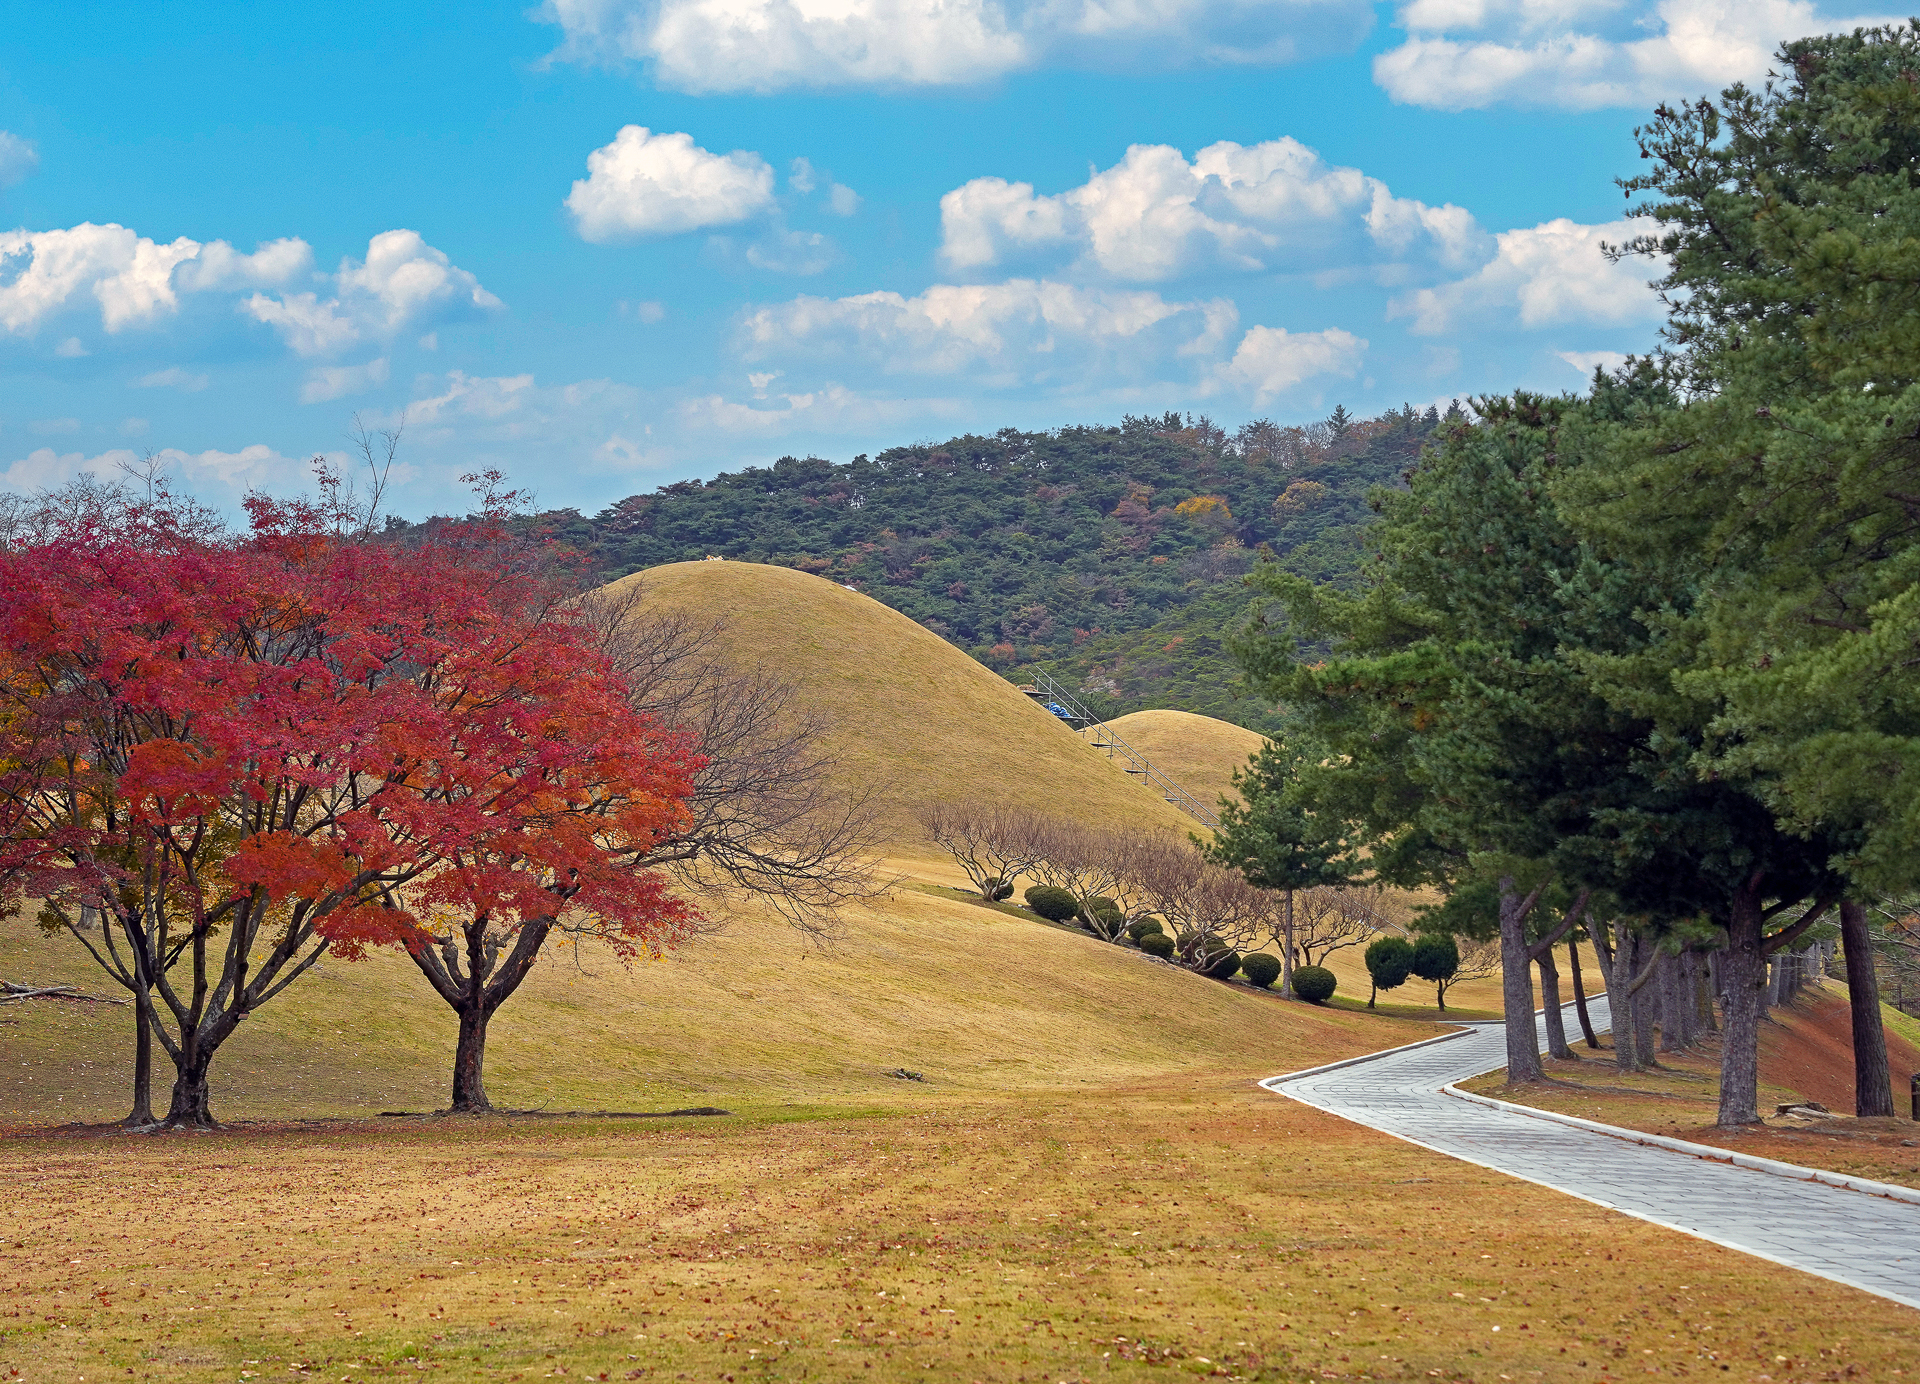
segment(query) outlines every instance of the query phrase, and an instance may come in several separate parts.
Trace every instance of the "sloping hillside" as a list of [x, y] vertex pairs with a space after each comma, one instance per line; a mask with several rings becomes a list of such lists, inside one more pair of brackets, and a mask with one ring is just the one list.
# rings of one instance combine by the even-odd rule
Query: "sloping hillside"
[[622, 579], [613, 589], [639, 582], [647, 605], [677, 608], [726, 619], [728, 646], [742, 658], [764, 661], [799, 679], [805, 700], [829, 721], [828, 744], [847, 783], [868, 788], [880, 799], [893, 844], [910, 850], [920, 839], [916, 812], [932, 802], [991, 801], [1111, 824], [1188, 831], [1192, 821], [1134, 780], [1001, 677], [897, 611], [832, 581], [789, 568], [724, 561], [670, 564]]
[[1220, 797], [1232, 795], [1232, 777], [1266, 741], [1264, 737], [1239, 725], [1178, 710], [1151, 710], [1133, 713], [1109, 722], [1125, 741], [1210, 809]]

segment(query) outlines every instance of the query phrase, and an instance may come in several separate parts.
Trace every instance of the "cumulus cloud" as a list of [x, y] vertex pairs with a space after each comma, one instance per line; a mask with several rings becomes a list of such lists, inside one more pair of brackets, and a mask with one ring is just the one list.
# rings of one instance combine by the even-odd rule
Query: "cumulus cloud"
[[0, 329], [24, 336], [77, 300], [90, 297], [98, 306], [102, 327], [110, 333], [148, 325], [179, 310], [179, 295], [215, 287], [281, 284], [305, 267], [311, 257], [303, 241], [283, 240], [264, 245], [251, 256], [241, 255], [223, 240], [204, 244], [182, 237], [163, 245], [116, 224], [85, 223], [66, 229], [0, 232]]
[[[696, 145], [686, 133], [655, 133], [642, 126], [629, 125], [621, 129], [611, 143], [587, 155], [589, 177], [575, 182], [566, 203], [581, 237], [594, 243], [649, 236], [662, 236], [745, 221], [769, 209], [773, 203], [774, 170], [756, 154], [738, 150], [718, 156]], [[810, 166], [798, 159], [794, 184], [812, 186]]]
[[382, 357], [358, 366], [331, 366], [317, 367], [310, 372], [300, 391], [302, 403], [323, 402], [366, 391], [386, 382], [389, 376], [389, 359]]
[[769, 91], [802, 87], [913, 87], [980, 83], [1047, 62], [1087, 67], [1144, 67], [1156, 70], [1183, 63], [1272, 64], [1351, 46], [1370, 26], [1371, 8], [1359, 0], [547, 0], [542, 15], [565, 33], [558, 57], [596, 63], [644, 62], [663, 85], [689, 91]]
[[1764, 77], [1779, 43], [1806, 35], [1891, 22], [1875, 17], [1823, 17], [1808, 0], [1761, 0], [1737, 5], [1729, 0], [1646, 0], [1624, 5], [1602, 0], [1410, 0], [1397, 13], [1408, 39], [1374, 59], [1374, 80], [1397, 102], [1453, 110], [1508, 104], [1584, 109], [1617, 106], [1646, 107], [1660, 100], [1713, 94], [1736, 80], [1752, 82]]
[[[748, 359], [790, 358], [815, 366], [823, 359], [846, 358], [887, 373], [969, 377], [982, 386], [1096, 393], [1175, 380], [1203, 394], [1229, 389], [1267, 400], [1318, 375], [1354, 373], [1367, 343], [1341, 330], [1296, 334], [1259, 326], [1240, 336], [1238, 312], [1229, 300], [1169, 301], [1156, 292], [1101, 290], [1042, 280], [1017, 279], [995, 285], [935, 285], [914, 298], [884, 291], [836, 299], [805, 296], [749, 313], [741, 325], [741, 347]], [[777, 377], [755, 374], [755, 383]]]
[[275, 329], [290, 348], [304, 357], [338, 352], [367, 337], [385, 338], [422, 323], [456, 321], [502, 307], [500, 300], [482, 286], [475, 275], [452, 264], [448, 256], [411, 230], [395, 229], [373, 236], [364, 262], [346, 258], [331, 279], [333, 292], [324, 298], [314, 292], [284, 294], [277, 298], [260, 292], [240, 303], [241, 312]]
[[1436, 287], [1417, 290], [1393, 301], [1389, 315], [1411, 317], [1413, 333], [1437, 335], [1470, 318], [1489, 316], [1516, 317], [1522, 327], [1535, 328], [1564, 323], [1624, 325], [1656, 321], [1665, 314], [1657, 296], [1646, 284], [1656, 271], [1648, 262], [1635, 258], [1611, 264], [1602, 252], [1602, 243], [1619, 244], [1652, 228], [1644, 218], [1590, 226], [1559, 218], [1541, 225], [1499, 233], [1495, 257], [1472, 276]]
[[208, 482], [239, 492], [302, 478], [309, 461], [285, 457], [265, 444], [253, 444], [233, 453], [214, 450], [192, 453], [171, 447], [145, 456], [122, 447], [90, 457], [81, 452], [57, 453], [51, 448], [40, 448], [0, 469], [0, 488], [23, 492], [58, 487], [85, 473], [105, 479], [119, 479], [125, 469], [150, 459], [185, 481], [187, 490]]
[[31, 141], [5, 130], [0, 130], [0, 187], [6, 187], [18, 183], [28, 176], [37, 168], [39, 160], [36, 147]]
[[1351, 378], [1358, 371], [1369, 343], [1339, 328], [1307, 333], [1290, 333], [1283, 329], [1255, 326], [1244, 335], [1231, 360], [1218, 369], [1218, 379], [1249, 394], [1256, 409], [1313, 378], [1332, 375]]
[[1085, 184], [1054, 195], [1037, 195], [1031, 185], [984, 176], [946, 194], [941, 201], [944, 259], [955, 269], [979, 268], [1026, 255], [1065, 251], [1082, 265], [1121, 279], [1150, 282], [1213, 267], [1248, 271], [1342, 262], [1418, 255], [1457, 269], [1484, 257], [1490, 242], [1471, 214], [1453, 204], [1437, 207], [1393, 195], [1385, 183], [1353, 169], [1328, 164], [1315, 151], [1289, 137], [1249, 146], [1224, 141], [1200, 150], [1191, 161], [1170, 145], [1133, 145], [1119, 163], [1090, 177]]

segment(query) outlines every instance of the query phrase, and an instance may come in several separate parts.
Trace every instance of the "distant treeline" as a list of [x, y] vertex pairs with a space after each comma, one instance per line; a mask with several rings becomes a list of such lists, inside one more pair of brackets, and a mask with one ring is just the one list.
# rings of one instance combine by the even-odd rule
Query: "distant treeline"
[[1120, 425], [974, 436], [902, 447], [840, 463], [797, 457], [628, 497], [591, 517], [565, 510], [540, 516], [554, 534], [587, 554], [597, 575], [607, 580], [651, 566], [712, 556], [796, 567], [866, 591], [1004, 673], [1038, 663], [1086, 690], [1104, 714], [1175, 706], [1270, 730], [1270, 707], [1234, 696], [1221, 640], [1247, 602], [1241, 579], [1256, 561], [1271, 560], [1313, 580], [1340, 580], [1356, 569], [1373, 486], [1400, 484], [1440, 414], [1408, 407], [1365, 421], [1338, 410], [1326, 422], [1295, 428], [1257, 421], [1230, 433], [1199, 416], [1127, 417]]

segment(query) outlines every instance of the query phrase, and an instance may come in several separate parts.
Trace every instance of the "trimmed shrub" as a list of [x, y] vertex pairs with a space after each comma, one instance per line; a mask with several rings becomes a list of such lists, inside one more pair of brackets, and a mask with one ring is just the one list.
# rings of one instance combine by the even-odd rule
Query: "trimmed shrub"
[[1024, 896], [1027, 906], [1042, 917], [1057, 922], [1066, 922], [1078, 917], [1080, 910], [1079, 902], [1070, 891], [1053, 886], [1037, 885], [1026, 890]]
[[1317, 966], [1304, 966], [1293, 971], [1292, 984], [1295, 995], [1302, 1000], [1316, 1004], [1323, 1003], [1335, 993], [1337, 982], [1335, 975], [1328, 969]]
[[1373, 1007], [1379, 990], [1392, 990], [1404, 983], [1412, 971], [1415, 953], [1414, 946], [1403, 937], [1387, 936], [1376, 939], [1365, 951], [1364, 960], [1376, 993], [1369, 998], [1369, 1007]]
[[1175, 944], [1172, 938], [1158, 931], [1142, 935], [1138, 940], [1139, 949], [1145, 953], [1164, 960], [1172, 959], [1175, 949]]
[[1282, 973], [1282, 964], [1278, 958], [1266, 953], [1256, 953], [1241, 957], [1239, 970], [1249, 982], [1260, 988], [1270, 988]]
[[1149, 934], [1162, 934], [1164, 930], [1160, 920], [1151, 916], [1146, 916], [1133, 921], [1126, 928], [1127, 935], [1137, 943], [1142, 942]]
[[1181, 935], [1178, 941], [1178, 950], [1189, 968], [1210, 978], [1223, 979], [1230, 977], [1239, 969], [1240, 955], [1219, 938], [1211, 934], [1198, 934], [1189, 932]]
[[986, 880], [985, 895], [989, 900], [997, 902], [1007, 900], [1014, 891], [1014, 884], [1010, 881], [994, 878]]

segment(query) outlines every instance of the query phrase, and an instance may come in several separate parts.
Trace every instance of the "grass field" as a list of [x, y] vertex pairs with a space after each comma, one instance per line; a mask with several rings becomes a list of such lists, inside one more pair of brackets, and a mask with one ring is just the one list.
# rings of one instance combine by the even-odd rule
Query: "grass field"
[[[757, 650], [803, 663], [849, 778], [886, 787], [892, 888], [823, 948], [752, 912], [666, 961], [625, 971], [602, 957], [557, 954], [498, 1015], [489, 1041], [488, 1087], [497, 1104], [548, 1113], [468, 1119], [378, 1117], [445, 1105], [454, 1026], [403, 956], [329, 963], [250, 1019], [214, 1064], [216, 1133], [148, 1138], [98, 1128], [125, 1111], [130, 1018], [125, 1007], [45, 1000], [0, 1006], [0, 1380], [557, 1379], [1082, 1381], [1103, 1378], [1594, 1380], [1684, 1373], [1738, 1379], [1890, 1378], [1907, 1364], [1912, 1312], [1381, 1137], [1255, 1088], [1256, 1079], [1435, 1033], [1413, 986], [1376, 1011], [1304, 1005], [1193, 975], [962, 894], [960, 873], [915, 838], [915, 804], [969, 792], [1158, 831], [1190, 825], [998, 679], [879, 604], [803, 574], [713, 562], [653, 574], [655, 598], [734, 607]], [[0, 927], [0, 977], [106, 988], [76, 949], [15, 920]], [[731, 1114], [659, 1120], [561, 1117], [564, 1111], [664, 1111], [692, 1105]], [[1497, 985], [1477, 981], [1455, 992], [1461, 1013], [1496, 1009]], [[1344, 997], [1366, 994], [1356, 953], [1336, 962]]]

